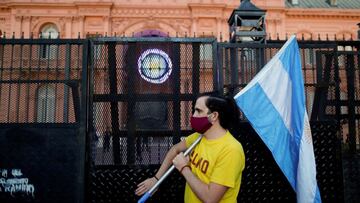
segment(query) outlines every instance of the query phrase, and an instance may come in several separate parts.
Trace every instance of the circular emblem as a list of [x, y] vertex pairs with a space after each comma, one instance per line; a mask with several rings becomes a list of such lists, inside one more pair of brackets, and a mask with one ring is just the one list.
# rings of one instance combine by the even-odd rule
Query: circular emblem
[[142, 78], [149, 82], [153, 83], [160, 84], [166, 81], [169, 77], [172, 71], [172, 63], [168, 55], [163, 51], [159, 49], [149, 49], [144, 52], [141, 55], [138, 60], [138, 70]]

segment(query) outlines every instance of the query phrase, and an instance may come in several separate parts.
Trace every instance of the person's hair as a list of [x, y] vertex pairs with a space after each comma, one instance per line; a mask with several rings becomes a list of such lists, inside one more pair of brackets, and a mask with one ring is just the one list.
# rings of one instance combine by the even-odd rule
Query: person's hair
[[227, 129], [231, 131], [236, 131], [236, 129], [235, 129], [238, 125], [240, 121], [240, 112], [238, 107], [233, 97], [229, 96], [223, 96], [215, 92], [211, 92], [213, 93], [206, 93], [199, 96], [199, 97], [206, 96], [208, 97], [205, 102], [205, 104], [210, 111], [210, 113], [215, 111], [218, 112], [219, 116], [220, 125], [225, 129]]

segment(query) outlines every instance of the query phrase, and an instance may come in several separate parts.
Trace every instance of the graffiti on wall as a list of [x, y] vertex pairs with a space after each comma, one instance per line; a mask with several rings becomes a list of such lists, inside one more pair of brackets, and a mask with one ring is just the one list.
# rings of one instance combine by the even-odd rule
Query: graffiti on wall
[[11, 195], [11, 196], [15, 196], [18, 194], [28, 195], [34, 197], [35, 188], [34, 185], [29, 183], [29, 179], [24, 176], [21, 170], [22, 169], [1, 169], [0, 167], [0, 193], [7, 193]]

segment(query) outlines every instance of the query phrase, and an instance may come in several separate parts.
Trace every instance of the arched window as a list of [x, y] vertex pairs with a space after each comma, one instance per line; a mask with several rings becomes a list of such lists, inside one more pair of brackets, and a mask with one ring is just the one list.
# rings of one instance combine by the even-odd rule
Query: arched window
[[41, 86], [37, 91], [37, 96], [38, 94], [37, 101], [37, 122], [42, 123], [53, 123], [55, 120], [55, 91], [53, 87], [48, 85], [44, 85], [46, 86]]
[[[48, 24], [44, 26], [43, 26], [41, 30], [41, 38], [46, 39], [54, 39], [58, 38], [59, 34], [59, 32], [57, 26], [54, 24]], [[43, 45], [40, 50], [40, 57], [42, 58], [46, 58], [55, 59], [55, 58], [57, 54], [57, 46], [55, 45]]]
[[56, 25], [51, 23], [50, 24], [46, 24], [46, 25], [42, 27], [41, 32], [41, 37], [45, 39], [54, 39], [58, 38], [59, 32]]

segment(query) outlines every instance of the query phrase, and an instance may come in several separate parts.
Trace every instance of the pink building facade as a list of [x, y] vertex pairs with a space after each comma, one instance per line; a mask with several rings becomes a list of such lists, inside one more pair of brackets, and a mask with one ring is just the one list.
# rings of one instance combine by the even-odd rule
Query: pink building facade
[[[83, 38], [88, 35], [115, 36], [129, 36], [150, 30], [168, 35], [172, 37], [197, 36], [213, 36], [223, 41], [228, 41], [229, 31], [228, 20], [232, 11], [240, 6], [240, 0], [130, 0], [123, 1], [107, 0], [23, 0], [0, 0], [0, 29], [2, 37], [13, 37], [18, 38], [22, 36], [26, 38], [33, 37], [37, 39], [42, 32], [42, 37], [61, 38]], [[336, 36], [347, 39], [357, 39], [358, 25], [360, 21], [360, 3], [355, 0], [319, 0], [252, 0], [251, 2], [261, 9], [266, 10], [266, 24], [267, 38], [278, 38], [283, 39], [288, 35], [296, 33], [299, 37], [303, 35], [305, 39], [332, 39]]]

